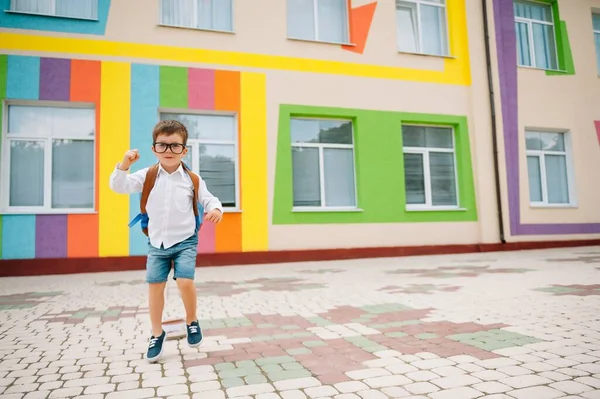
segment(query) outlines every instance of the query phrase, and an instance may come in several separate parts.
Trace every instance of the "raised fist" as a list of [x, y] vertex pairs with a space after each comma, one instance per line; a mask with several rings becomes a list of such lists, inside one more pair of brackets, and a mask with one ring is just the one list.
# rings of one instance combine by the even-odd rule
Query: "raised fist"
[[120, 169], [124, 170], [128, 170], [131, 165], [136, 162], [140, 158], [139, 151], [136, 149], [131, 149], [133, 150], [128, 150], [125, 154], [123, 160], [120, 165]]

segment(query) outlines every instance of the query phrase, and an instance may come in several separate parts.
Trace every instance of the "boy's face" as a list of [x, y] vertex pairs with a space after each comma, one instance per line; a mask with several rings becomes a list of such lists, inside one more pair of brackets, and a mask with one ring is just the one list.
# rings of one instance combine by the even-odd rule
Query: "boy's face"
[[178, 134], [173, 134], [169, 135], [163, 134], [159, 134], [156, 139], [156, 141], [152, 147], [152, 151], [164, 167], [178, 167], [188, 150], [184, 146], [182, 135]]

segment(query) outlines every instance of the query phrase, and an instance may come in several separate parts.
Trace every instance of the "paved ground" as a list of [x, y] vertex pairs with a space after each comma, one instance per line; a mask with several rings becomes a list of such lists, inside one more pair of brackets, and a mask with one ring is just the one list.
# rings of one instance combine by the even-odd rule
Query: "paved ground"
[[[143, 272], [131, 272], [0, 279], [0, 398], [84, 397], [89, 398], [148, 398], [153, 397], [219, 399], [226, 398], [285, 399], [316, 398], [355, 399], [397, 398], [464, 399], [478, 398], [501, 399], [600, 398], [600, 247], [520, 252], [198, 269], [199, 317], [207, 335], [201, 348], [189, 349], [184, 340], [168, 340], [161, 363], [151, 365], [141, 358], [147, 343], [149, 328]], [[168, 317], [183, 315], [175, 288], [169, 290]]]

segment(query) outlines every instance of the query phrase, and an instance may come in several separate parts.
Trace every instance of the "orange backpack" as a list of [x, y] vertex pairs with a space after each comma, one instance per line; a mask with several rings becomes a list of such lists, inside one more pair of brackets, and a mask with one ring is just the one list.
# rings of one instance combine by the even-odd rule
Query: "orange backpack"
[[[150, 166], [146, 175], [141, 194], [140, 207], [140, 213], [129, 223], [129, 227], [134, 226], [139, 221], [141, 221], [142, 232], [148, 237], [148, 226], [149, 218], [147, 214], [146, 206], [149, 195], [154, 186], [159, 170], [159, 163]], [[198, 176], [195, 174], [182, 162], [182, 166], [184, 170], [188, 175], [192, 181], [193, 185], [193, 207], [196, 223], [196, 232], [199, 230], [202, 223], [201, 216], [203, 212], [203, 208], [198, 200], [200, 180]]]

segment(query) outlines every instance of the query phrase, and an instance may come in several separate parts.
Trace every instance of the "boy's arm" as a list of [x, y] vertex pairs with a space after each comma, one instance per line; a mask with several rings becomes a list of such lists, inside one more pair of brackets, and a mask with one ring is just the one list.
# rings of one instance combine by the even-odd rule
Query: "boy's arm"
[[143, 191], [142, 190], [148, 168], [143, 169], [131, 174], [126, 170], [122, 170], [117, 166], [110, 177], [110, 188], [114, 191], [121, 194], [130, 194]]
[[209, 191], [205, 182], [201, 177], [200, 180], [200, 188], [199, 186], [200, 194], [200, 202], [204, 209], [206, 213], [208, 213], [215, 209], [219, 210], [223, 213], [222, 205], [218, 198], [216, 197]]

